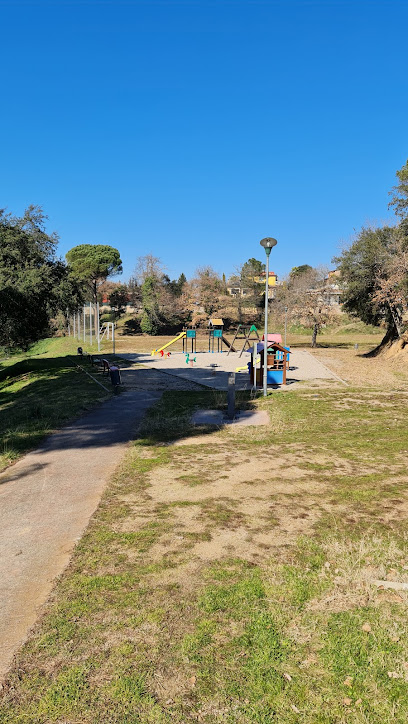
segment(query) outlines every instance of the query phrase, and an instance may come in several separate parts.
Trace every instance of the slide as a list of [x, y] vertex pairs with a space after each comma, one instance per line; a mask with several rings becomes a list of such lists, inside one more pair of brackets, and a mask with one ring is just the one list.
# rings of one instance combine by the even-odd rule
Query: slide
[[166, 344], [164, 345], [160, 348], [152, 351], [151, 355], [154, 356], [154, 355], [159, 353], [175, 342], [182, 338], [186, 336], [186, 332], [184, 331], [178, 335]]
[[[248, 365], [244, 365], [246, 366], [237, 367], [235, 371], [237, 372], [242, 371], [248, 371]], [[260, 360], [260, 356], [256, 361], [256, 364], [259, 364]]]
[[230, 343], [225, 337], [226, 336], [222, 336], [222, 341], [232, 352], [236, 352], [237, 351]]

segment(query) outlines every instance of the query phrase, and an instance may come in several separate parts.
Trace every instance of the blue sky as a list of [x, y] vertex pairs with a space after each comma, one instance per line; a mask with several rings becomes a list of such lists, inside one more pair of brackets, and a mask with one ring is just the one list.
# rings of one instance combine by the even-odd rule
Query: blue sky
[[191, 275], [197, 266], [209, 264], [227, 274], [250, 256], [262, 257], [259, 239], [274, 235], [279, 241], [271, 255], [271, 266], [281, 276], [300, 263], [327, 264], [345, 241], [368, 220], [380, 223], [393, 218], [387, 207], [396, 172], [408, 157], [408, 56], [407, 51], [408, 3], [404, 0], [315, 0], [183, 0], [94, 0], [0, 0], [1, 147], [0, 166], [0, 206], [18, 215], [30, 203], [41, 204], [49, 217], [49, 229], [60, 233], [60, 254], [79, 243], [108, 243], [119, 248], [124, 264], [124, 280], [130, 276], [138, 256], [151, 252], [162, 258], [170, 276]]

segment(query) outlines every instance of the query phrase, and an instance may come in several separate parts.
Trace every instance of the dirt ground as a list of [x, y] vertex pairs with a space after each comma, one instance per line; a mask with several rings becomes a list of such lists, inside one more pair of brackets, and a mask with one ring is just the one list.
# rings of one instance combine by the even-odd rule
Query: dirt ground
[[383, 355], [376, 358], [370, 358], [364, 357], [360, 350], [338, 348], [324, 348], [308, 349], [311, 353], [343, 379], [355, 386], [384, 386], [384, 388], [401, 389], [408, 389], [408, 359], [405, 353], [389, 360]]

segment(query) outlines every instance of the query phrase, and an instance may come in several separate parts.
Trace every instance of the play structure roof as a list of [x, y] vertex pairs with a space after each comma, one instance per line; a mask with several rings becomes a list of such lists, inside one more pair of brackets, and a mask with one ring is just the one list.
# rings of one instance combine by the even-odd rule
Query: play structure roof
[[219, 326], [223, 326], [224, 324], [223, 319], [221, 318], [211, 318], [209, 321], [209, 326], [214, 326], [212, 327]]
[[[269, 352], [269, 350], [276, 351], [280, 351], [284, 353], [288, 353], [288, 349], [276, 342], [268, 342], [267, 348]], [[258, 342], [255, 348], [255, 345], [246, 351], [252, 354], [252, 350], [254, 349], [258, 352], [260, 352], [264, 350], [264, 342]]]
[[[268, 333], [267, 338], [268, 344], [271, 342], [275, 342], [279, 344], [282, 344], [282, 335], [278, 333]], [[262, 340], [264, 340], [266, 335], [262, 335]]]

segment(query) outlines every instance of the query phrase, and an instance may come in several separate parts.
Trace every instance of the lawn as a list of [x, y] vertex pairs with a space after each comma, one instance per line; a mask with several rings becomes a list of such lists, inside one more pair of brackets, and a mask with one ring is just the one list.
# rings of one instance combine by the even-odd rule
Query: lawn
[[66, 572], [58, 582], [34, 633], [21, 651], [3, 689], [2, 722], [17, 724], [181, 724], [185, 722], [281, 724], [405, 724], [408, 718], [408, 681], [407, 592], [378, 589], [373, 580], [408, 581], [406, 396], [396, 379], [388, 387], [305, 384], [248, 404], [268, 408], [271, 423], [267, 427], [193, 431], [188, 422], [192, 408], [222, 404], [220, 394], [168, 392], [146, 418], [143, 429], [111, 483]]
[[[44, 340], [33, 346], [26, 355], [16, 355], [0, 362], [0, 471], [27, 451], [37, 446], [43, 437], [106, 397], [111, 393], [105, 391], [75, 366], [77, 342], [69, 338], [57, 338]], [[84, 362], [86, 369], [91, 366]]]

